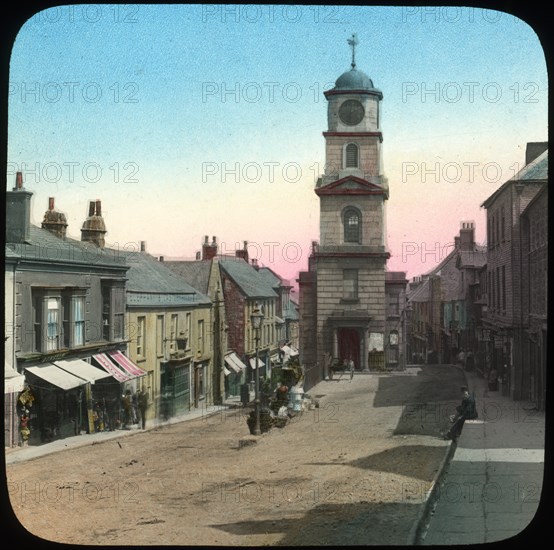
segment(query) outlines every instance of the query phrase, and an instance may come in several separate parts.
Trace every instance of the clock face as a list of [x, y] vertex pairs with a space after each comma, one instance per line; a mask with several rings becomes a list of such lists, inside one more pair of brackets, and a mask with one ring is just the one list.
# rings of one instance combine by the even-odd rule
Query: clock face
[[363, 105], [359, 101], [350, 99], [346, 101], [340, 106], [339, 111], [339, 116], [341, 120], [344, 124], [351, 125], [357, 125], [363, 120], [365, 112]]

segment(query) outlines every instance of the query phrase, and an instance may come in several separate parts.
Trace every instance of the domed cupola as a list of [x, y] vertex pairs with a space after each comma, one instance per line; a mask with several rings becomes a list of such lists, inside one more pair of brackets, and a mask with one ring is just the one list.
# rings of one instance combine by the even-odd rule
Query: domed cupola
[[372, 80], [363, 72], [358, 70], [353, 67], [352, 69], [343, 73], [335, 82], [335, 90], [373, 90], [374, 88]]
[[356, 34], [353, 34], [348, 43], [352, 49], [352, 56], [351, 69], [341, 74], [335, 83], [335, 87], [324, 94], [331, 95], [349, 93], [355, 92], [368, 93], [375, 95], [382, 99], [382, 92], [375, 87], [370, 77], [365, 73], [356, 68], [355, 53], [356, 46], [359, 42]]

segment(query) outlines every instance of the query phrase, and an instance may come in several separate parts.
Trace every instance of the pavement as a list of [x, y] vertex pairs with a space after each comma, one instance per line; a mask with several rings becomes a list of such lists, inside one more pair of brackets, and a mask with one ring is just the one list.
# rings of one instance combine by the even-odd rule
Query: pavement
[[[545, 434], [545, 414], [536, 410], [533, 403], [522, 401], [514, 401], [488, 389], [484, 378], [477, 372], [465, 372], [469, 390], [475, 394], [479, 418], [473, 421], [467, 421], [457, 443], [450, 443], [450, 460], [445, 461], [444, 468], [438, 477], [419, 526], [414, 544], [425, 545], [476, 544], [503, 541], [521, 533], [532, 521], [538, 509], [543, 485]], [[529, 529], [536, 530], [538, 520]]]
[[181, 415], [177, 415], [166, 420], [157, 419], [148, 421], [143, 431], [139, 424], [132, 425], [127, 429], [120, 429], [89, 434], [77, 435], [56, 440], [39, 445], [14, 447], [5, 449], [5, 461], [6, 465], [25, 461], [70, 449], [114, 439], [118, 439], [135, 434], [139, 432], [155, 429], [161, 426], [173, 424], [211, 415], [232, 408], [242, 406], [239, 397], [233, 397], [226, 400], [223, 405], [202, 406], [191, 410]]

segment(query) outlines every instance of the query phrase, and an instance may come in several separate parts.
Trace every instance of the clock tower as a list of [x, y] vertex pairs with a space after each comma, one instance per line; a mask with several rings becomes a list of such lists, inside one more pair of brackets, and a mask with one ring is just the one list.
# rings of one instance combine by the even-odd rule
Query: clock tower
[[380, 124], [380, 104], [384, 94], [374, 86], [371, 79], [356, 67], [356, 52], [357, 38], [355, 34], [348, 42], [352, 48], [351, 68], [336, 79], [334, 88], [324, 93], [328, 103], [328, 124], [325, 132], [326, 162], [324, 172], [317, 182], [315, 190], [320, 202], [320, 243], [313, 243], [308, 272], [300, 273], [299, 280], [302, 335], [300, 345], [304, 363], [322, 366], [326, 376], [331, 366], [352, 360], [358, 372], [384, 367], [385, 324], [385, 275], [386, 263], [390, 255], [385, 246], [385, 202], [390, 194], [382, 171], [381, 152], [382, 136]]

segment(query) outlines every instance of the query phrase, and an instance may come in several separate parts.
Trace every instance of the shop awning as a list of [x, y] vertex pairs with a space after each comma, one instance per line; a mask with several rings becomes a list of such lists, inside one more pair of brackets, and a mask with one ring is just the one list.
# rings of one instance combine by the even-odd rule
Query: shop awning
[[31, 373], [57, 387], [66, 391], [72, 389], [76, 388], [87, 383], [86, 381], [69, 373], [66, 371], [52, 364], [48, 363], [40, 366], [27, 367], [25, 370]]
[[238, 373], [246, 369], [246, 365], [242, 362], [235, 352], [233, 352], [225, 356], [225, 362], [234, 372]]
[[297, 349], [293, 346], [290, 346], [286, 345], [280, 348], [286, 355], [291, 356], [297, 356], [299, 353]]
[[110, 377], [112, 375], [104, 370], [97, 368], [81, 359], [73, 359], [69, 360], [59, 360], [53, 361], [53, 364], [62, 369], [76, 376], [92, 383], [93, 384], [98, 380]]
[[130, 380], [131, 376], [123, 373], [110, 359], [105, 353], [97, 354], [92, 356], [106, 372], [113, 376], [116, 380], [120, 382], [124, 382]]
[[256, 367], [256, 360], [255, 358], [251, 358], [250, 360], [250, 364], [252, 368], [252, 369], [261, 368], [265, 366], [265, 363], [258, 358], [258, 362]]
[[120, 351], [111, 351], [107, 354], [132, 378], [141, 377], [147, 375], [146, 371], [142, 370]]
[[5, 394], [20, 392], [24, 390], [25, 376], [19, 373], [9, 365], [5, 361], [5, 368], [4, 372], [5, 378]]

